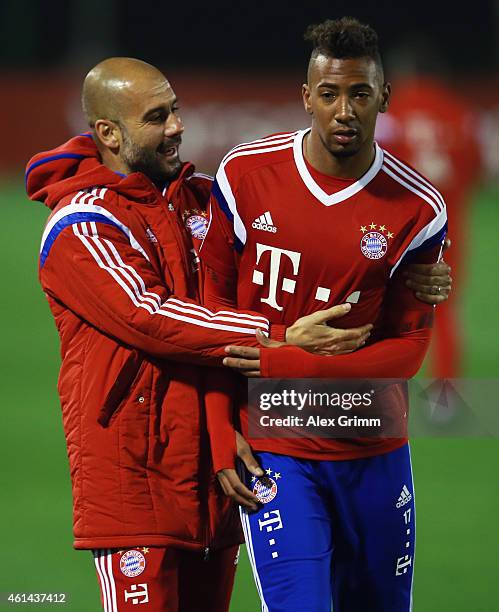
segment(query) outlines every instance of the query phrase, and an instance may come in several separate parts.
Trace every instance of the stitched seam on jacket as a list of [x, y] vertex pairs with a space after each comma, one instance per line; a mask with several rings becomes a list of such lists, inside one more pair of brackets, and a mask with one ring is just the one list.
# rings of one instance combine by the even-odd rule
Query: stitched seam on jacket
[[82, 518], [83, 533], [88, 533], [87, 528], [86, 512], [87, 504], [84, 503], [84, 481], [83, 452], [83, 402], [82, 391], [83, 387], [82, 382], [87, 353], [87, 349], [93, 332], [86, 325], [87, 337], [83, 347], [83, 354], [81, 364], [81, 375], [79, 379], [79, 397], [78, 401], [79, 411], [79, 453], [80, 457], [79, 464], [79, 472], [80, 494]]
[[155, 530], [157, 534], [159, 529], [159, 524], [157, 512], [155, 504], [155, 499], [150, 485], [149, 462], [150, 439], [151, 433], [151, 409], [153, 401], [153, 395], [154, 391], [152, 383], [153, 382], [155, 366], [151, 364], [151, 373], [148, 387], [149, 391], [148, 413], [147, 426], [147, 431], [145, 455], [145, 469], [147, 485], [149, 490], [149, 494], [151, 501], [151, 505], [156, 528]]

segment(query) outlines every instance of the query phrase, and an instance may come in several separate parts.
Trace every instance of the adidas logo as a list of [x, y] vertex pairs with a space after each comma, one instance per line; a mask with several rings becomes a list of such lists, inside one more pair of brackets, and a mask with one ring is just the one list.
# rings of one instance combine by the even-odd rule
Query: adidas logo
[[408, 489], [406, 485], [404, 485], [400, 494], [397, 502], [396, 505], [397, 508], [401, 508], [412, 500], [412, 495]]
[[277, 229], [274, 225], [269, 210], [262, 215], [255, 219], [252, 224], [253, 228], [273, 233], [277, 233]]

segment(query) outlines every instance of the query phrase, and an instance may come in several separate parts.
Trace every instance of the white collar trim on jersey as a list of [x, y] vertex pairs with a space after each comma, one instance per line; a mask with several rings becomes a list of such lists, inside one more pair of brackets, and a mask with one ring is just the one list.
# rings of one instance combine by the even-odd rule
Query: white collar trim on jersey
[[375, 158], [372, 164], [366, 173], [354, 183], [336, 193], [329, 195], [318, 185], [310, 173], [306, 165], [303, 154], [303, 140], [305, 136], [311, 128], [300, 131], [296, 134], [293, 147], [294, 159], [301, 178], [310, 191], [320, 202], [326, 206], [330, 206], [343, 201], [356, 194], [368, 184], [378, 173], [382, 167], [384, 155], [382, 150], [375, 142]]

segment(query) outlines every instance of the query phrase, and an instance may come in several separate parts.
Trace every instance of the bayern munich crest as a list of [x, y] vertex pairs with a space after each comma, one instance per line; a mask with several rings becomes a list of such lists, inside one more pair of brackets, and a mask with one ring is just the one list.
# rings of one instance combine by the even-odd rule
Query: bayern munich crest
[[201, 240], [205, 238], [207, 231], [208, 226], [208, 222], [207, 218], [201, 215], [194, 215], [187, 218], [185, 222], [186, 227], [190, 232], [193, 237]]
[[253, 489], [253, 493], [258, 499], [262, 504], [268, 503], [276, 497], [277, 493], [277, 484], [274, 479], [268, 476], [264, 476], [257, 479], [254, 484]]
[[382, 224], [378, 225], [372, 221], [370, 224], [362, 225], [359, 230], [363, 233], [360, 243], [360, 248], [362, 253], [366, 258], [374, 260], [381, 259], [386, 254], [388, 247], [388, 240], [394, 238], [394, 233], [388, 230], [386, 226]]
[[131, 578], [138, 576], [145, 570], [146, 564], [146, 560], [144, 556], [140, 551], [131, 549], [133, 550], [129, 550], [122, 555], [120, 559], [120, 569], [123, 574], [128, 577]]
[[361, 241], [360, 246], [362, 254], [369, 259], [380, 259], [386, 254], [388, 245], [384, 235], [376, 231], [370, 231], [363, 235]]

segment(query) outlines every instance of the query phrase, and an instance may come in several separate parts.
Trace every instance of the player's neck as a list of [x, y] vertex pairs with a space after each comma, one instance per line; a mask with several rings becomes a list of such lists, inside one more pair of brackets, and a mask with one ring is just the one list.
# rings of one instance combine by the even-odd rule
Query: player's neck
[[333, 177], [357, 179], [365, 174], [373, 162], [375, 155], [374, 145], [365, 147], [354, 155], [347, 157], [334, 156], [330, 151], [328, 151], [317, 134], [310, 132], [305, 136], [303, 147], [303, 153], [305, 158], [310, 165], [317, 170], [322, 173]]
[[127, 175], [131, 173], [130, 169], [120, 157], [112, 152], [105, 148], [103, 148], [100, 151], [102, 163], [108, 168], [114, 172], [121, 174]]

